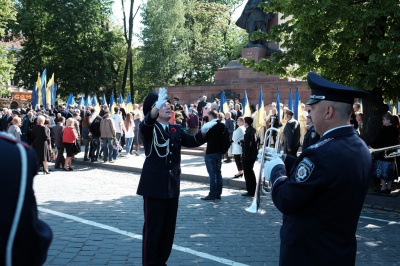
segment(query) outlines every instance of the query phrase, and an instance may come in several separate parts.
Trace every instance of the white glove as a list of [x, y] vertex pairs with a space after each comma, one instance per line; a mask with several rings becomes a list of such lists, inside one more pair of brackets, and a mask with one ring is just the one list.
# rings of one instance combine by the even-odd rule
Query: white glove
[[[279, 156], [275, 149], [274, 149], [270, 147], [266, 147], [265, 149], [264, 156], [264, 161], [269, 161], [276, 157], [280, 158], [279, 157]], [[261, 163], [262, 155], [262, 149], [259, 149], [257, 159], [258, 157], [258, 162]]]
[[277, 165], [284, 165], [283, 161], [279, 157], [277, 154], [273, 159], [265, 162], [264, 165], [264, 176], [265, 180], [269, 181], [270, 179], [271, 172], [273, 168]]
[[166, 88], [161, 87], [159, 88], [158, 99], [156, 103], [155, 102], [155, 107], [160, 110], [161, 109], [163, 108], [165, 103], [166, 103], [168, 99], [167, 90]]
[[202, 134], [206, 134], [208, 131], [210, 129], [217, 124], [217, 120], [216, 122], [217, 119], [213, 119], [213, 120], [208, 122], [202, 126], [201, 131]]

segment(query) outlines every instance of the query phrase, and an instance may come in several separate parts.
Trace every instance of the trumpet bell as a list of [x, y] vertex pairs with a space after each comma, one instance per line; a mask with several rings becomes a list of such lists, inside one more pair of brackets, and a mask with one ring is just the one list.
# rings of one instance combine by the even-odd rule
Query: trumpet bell
[[255, 198], [252, 203], [249, 207], [245, 209], [246, 211], [252, 213], [265, 214], [266, 212], [266, 211], [259, 207], [257, 207], [257, 201]]

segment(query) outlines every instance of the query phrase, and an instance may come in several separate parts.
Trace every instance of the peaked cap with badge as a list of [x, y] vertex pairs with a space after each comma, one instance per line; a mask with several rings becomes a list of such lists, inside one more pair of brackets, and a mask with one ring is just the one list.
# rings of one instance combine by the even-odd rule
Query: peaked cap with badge
[[332, 82], [325, 79], [313, 72], [309, 72], [307, 76], [307, 80], [309, 85], [311, 89], [311, 94], [310, 99], [307, 103], [307, 105], [312, 105], [317, 103], [322, 100], [332, 101], [353, 104], [355, 98], [363, 98], [368, 96], [369, 94], [368, 92], [351, 88], [341, 84]]

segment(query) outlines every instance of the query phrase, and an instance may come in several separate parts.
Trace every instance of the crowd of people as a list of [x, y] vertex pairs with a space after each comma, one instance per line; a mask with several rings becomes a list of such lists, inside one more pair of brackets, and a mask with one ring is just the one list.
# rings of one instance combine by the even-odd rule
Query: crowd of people
[[[73, 171], [72, 162], [74, 157], [81, 147], [84, 153], [84, 161], [112, 163], [121, 157], [138, 156], [142, 142], [139, 132], [139, 125], [143, 118], [143, 111], [141, 106], [135, 103], [133, 112], [126, 113], [125, 109], [119, 106], [115, 107], [112, 113], [107, 105], [102, 106], [98, 113], [94, 107], [86, 107], [73, 105], [69, 106], [61, 105], [56, 108], [24, 109], [18, 108], [14, 110], [2, 108], [0, 118], [0, 131], [5, 131], [11, 134], [18, 140], [24, 141], [33, 147], [37, 154], [39, 166], [43, 169], [43, 174], [49, 174], [48, 162], [55, 161], [55, 169]], [[301, 110], [298, 114], [298, 119], [294, 119], [294, 112], [282, 103], [280, 105], [280, 117], [275, 101], [266, 106], [266, 114], [262, 125], [258, 125], [256, 106], [251, 106], [252, 113], [249, 118], [253, 118], [250, 124], [243, 116], [243, 107], [239, 97], [228, 101], [229, 111], [225, 113], [220, 112], [220, 101], [216, 98], [211, 102], [207, 101], [207, 97], [203, 95], [199, 100], [188, 105], [179, 103], [179, 98], [173, 97], [173, 104], [169, 100], [171, 111], [170, 124], [180, 124], [183, 130], [193, 136], [197, 134], [204, 124], [209, 121], [210, 111], [214, 111], [216, 115], [215, 119], [224, 124], [228, 131], [231, 144], [230, 148], [222, 157], [223, 163], [235, 162], [238, 172], [232, 178], [244, 177], [248, 190], [244, 195], [253, 196], [255, 189], [255, 177], [248, 164], [249, 143], [245, 139], [246, 131], [252, 131], [257, 149], [265, 140], [268, 147], [282, 146], [283, 153], [297, 156], [302, 151], [318, 142], [320, 136], [315, 131], [311, 117], [304, 104], [301, 105]], [[396, 160], [392, 158], [384, 158], [384, 152], [374, 154], [375, 174], [382, 186], [377, 192], [389, 194], [393, 180], [398, 176]], [[371, 145], [372, 148], [381, 148], [399, 144], [399, 116], [388, 113], [384, 115], [381, 133]], [[353, 111], [350, 122], [361, 138], [363, 134], [362, 107], [357, 101], [353, 106]], [[264, 132], [271, 127], [277, 128], [280, 134], [274, 130], [268, 139], [264, 140]], [[220, 173], [221, 166], [216, 166], [212, 172]], [[205, 153], [207, 158], [210, 150], [216, 147], [208, 147]]]

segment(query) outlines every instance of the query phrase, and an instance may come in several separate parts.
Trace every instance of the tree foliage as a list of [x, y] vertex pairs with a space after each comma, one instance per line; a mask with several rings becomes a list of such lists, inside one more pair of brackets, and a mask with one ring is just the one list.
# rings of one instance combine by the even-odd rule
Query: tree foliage
[[[0, 44], [0, 94], [7, 94], [4, 84], [8, 82], [12, 77], [13, 72], [14, 68], [13, 63], [13, 56], [7, 49], [6, 45]], [[9, 23], [14, 21], [16, 16], [16, 12], [12, 0], [0, 0], [0, 40], [8, 40], [8, 32], [6, 35], [6, 29]]]
[[212, 83], [215, 71], [226, 64], [230, 60], [235, 59], [240, 51], [242, 33], [232, 27], [231, 18], [232, 12], [243, 2], [238, 0], [225, 1], [178, 0], [174, 1], [162, 0], [158, 1], [149, 0], [143, 10], [142, 16], [144, 28], [141, 37], [144, 46], [140, 49], [138, 56], [143, 58], [141, 61], [146, 63], [140, 65], [140, 72], [148, 76], [155, 86], [180, 84], [185, 85]]
[[273, 54], [273, 60], [262, 60], [258, 62], [242, 61], [245, 65], [268, 74], [274, 73], [283, 76], [303, 77], [310, 71], [315, 71], [328, 79], [358, 88], [371, 91], [371, 96], [363, 101], [366, 132], [371, 133], [367, 137], [367, 142], [371, 141], [375, 135], [369, 128], [375, 128], [380, 125], [379, 117], [382, 110], [382, 100], [387, 99], [398, 99], [400, 93], [399, 89], [400, 49], [400, 2], [392, 0], [367, 0], [363, 1], [327, 0], [271, 0], [264, 4], [265, 11], [283, 14], [284, 22], [273, 27], [272, 34], [266, 37], [270, 40], [281, 44], [282, 54]]
[[17, 76], [29, 86], [37, 79], [37, 73], [47, 69], [48, 76], [54, 73], [60, 89], [61, 94], [66, 95], [71, 92], [78, 93], [95, 93], [100, 86], [110, 89], [115, 85], [116, 76], [112, 69], [113, 64], [116, 59], [111, 52], [114, 43], [121, 40], [121, 36], [116, 34], [116, 31], [110, 31], [109, 19], [112, 1], [108, 0], [72, 0], [67, 2], [47, 0], [21, 0], [17, 2], [18, 22], [14, 30], [23, 36], [23, 48], [19, 55], [19, 60], [17, 66]]

